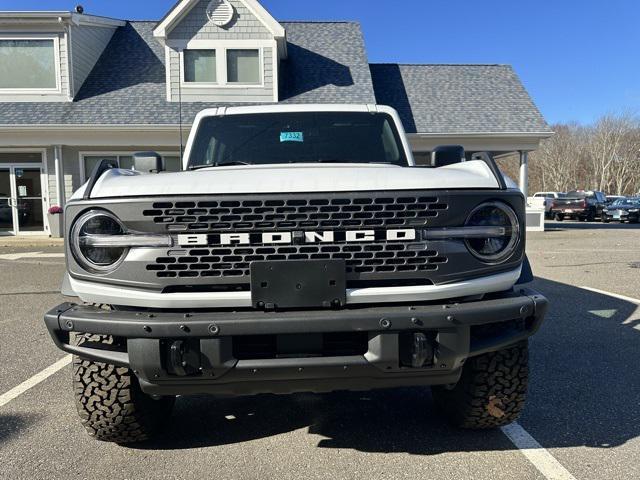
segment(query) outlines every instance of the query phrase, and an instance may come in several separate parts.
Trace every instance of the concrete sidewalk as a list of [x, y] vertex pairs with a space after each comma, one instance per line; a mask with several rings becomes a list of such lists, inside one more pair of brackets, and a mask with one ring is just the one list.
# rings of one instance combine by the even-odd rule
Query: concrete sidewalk
[[60, 238], [53, 238], [46, 236], [0, 236], [0, 247], [35, 247], [56, 246], [60, 246], [64, 245], [64, 239]]

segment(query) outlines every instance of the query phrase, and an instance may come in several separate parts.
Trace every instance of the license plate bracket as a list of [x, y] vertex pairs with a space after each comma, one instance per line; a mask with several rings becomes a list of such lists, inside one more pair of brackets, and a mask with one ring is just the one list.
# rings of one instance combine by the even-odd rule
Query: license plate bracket
[[328, 308], [340, 306], [346, 304], [346, 265], [344, 260], [281, 260], [277, 261], [258, 261], [250, 264], [252, 305], [257, 308], [263, 308], [267, 310], [293, 308]]

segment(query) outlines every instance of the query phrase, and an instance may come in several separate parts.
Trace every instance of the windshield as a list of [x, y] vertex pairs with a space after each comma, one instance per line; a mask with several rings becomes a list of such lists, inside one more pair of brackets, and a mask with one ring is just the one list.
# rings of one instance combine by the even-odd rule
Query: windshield
[[624, 198], [626, 199], [619, 199], [615, 200], [612, 204], [614, 206], [640, 206], [640, 199], [636, 198], [632, 198], [628, 199]]
[[404, 166], [408, 164], [399, 134], [391, 117], [387, 114], [358, 112], [302, 112], [292, 113], [233, 115], [203, 118], [197, 131], [190, 157], [188, 168], [192, 169], [210, 166], [297, 163], [384, 163]]

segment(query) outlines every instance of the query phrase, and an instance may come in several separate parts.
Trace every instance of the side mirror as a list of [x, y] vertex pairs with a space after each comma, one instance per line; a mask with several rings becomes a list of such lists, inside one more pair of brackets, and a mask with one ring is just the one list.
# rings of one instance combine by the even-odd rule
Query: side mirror
[[460, 163], [465, 161], [465, 151], [464, 147], [457, 145], [444, 145], [435, 147], [432, 152], [431, 161], [433, 167], [440, 167]]
[[158, 173], [165, 170], [165, 166], [163, 158], [157, 152], [140, 152], [134, 154], [133, 158], [134, 162], [134, 169], [142, 173]]

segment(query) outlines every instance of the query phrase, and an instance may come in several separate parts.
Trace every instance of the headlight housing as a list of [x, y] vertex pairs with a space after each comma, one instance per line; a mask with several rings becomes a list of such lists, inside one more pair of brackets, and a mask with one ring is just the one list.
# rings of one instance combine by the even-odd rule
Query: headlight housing
[[486, 202], [475, 208], [469, 216], [466, 222], [465, 227], [496, 227], [494, 233], [486, 236], [465, 239], [466, 246], [473, 255], [484, 263], [493, 264], [499, 264], [510, 258], [520, 243], [520, 226], [518, 218], [514, 210], [506, 204], [501, 202]]
[[103, 210], [92, 210], [81, 215], [75, 222], [71, 230], [70, 241], [71, 249], [74, 257], [81, 266], [88, 271], [96, 273], [107, 273], [115, 269], [123, 260], [129, 248], [121, 245], [97, 245], [90, 240], [98, 236], [123, 236], [126, 232], [125, 227], [115, 215]]

